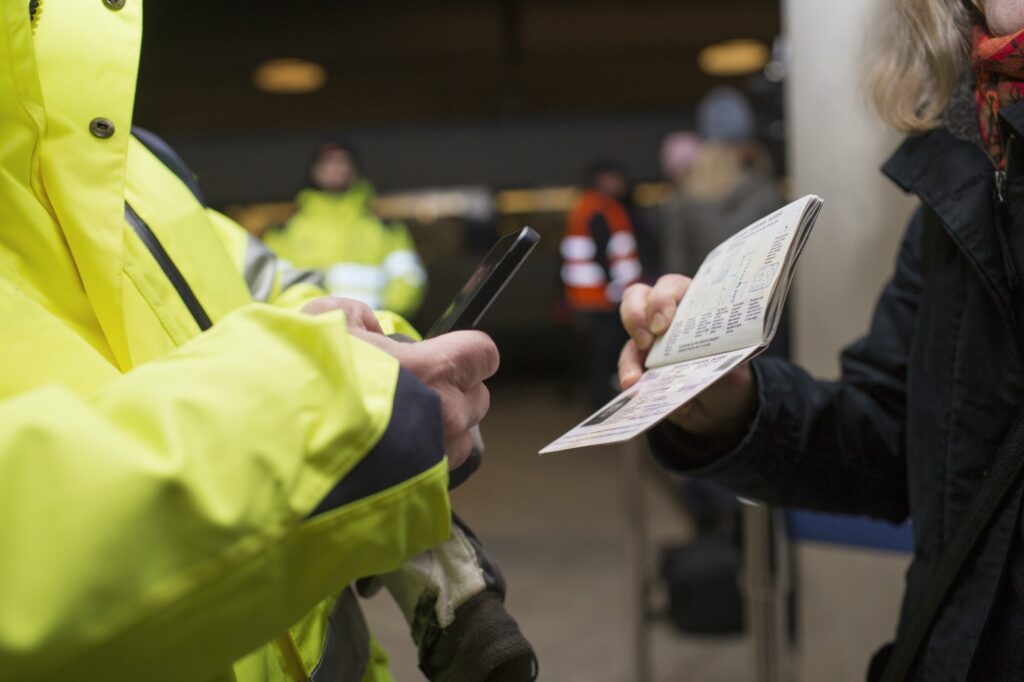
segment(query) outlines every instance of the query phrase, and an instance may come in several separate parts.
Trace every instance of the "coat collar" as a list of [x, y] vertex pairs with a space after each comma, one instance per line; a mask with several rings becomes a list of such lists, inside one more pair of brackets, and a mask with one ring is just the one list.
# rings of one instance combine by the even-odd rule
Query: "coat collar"
[[1001, 109], [1000, 114], [1001, 123], [1005, 132], [1014, 132], [1018, 136], [1024, 136], [1024, 101], [1018, 101], [1012, 105]]
[[[1015, 327], [1014, 299], [1004, 265], [1002, 250], [997, 232], [994, 196], [994, 168], [984, 151], [976, 145], [956, 138], [943, 128], [908, 138], [882, 167], [882, 171], [904, 191], [916, 194], [924, 205], [931, 210], [976, 272], [1006, 318], [1010, 327]], [[1024, 110], [1018, 105], [1013, 107], [1014, 121], [1019, 114], [1024, 123]]]
[[[39, 148], [40, 172], [44, 189], [73, 257], [84, 288], [109, 345], [123, 370], [131, 366], [122, 301], [123, 241], [127, 227], [124, 221], [124, 184], [142, 28], [141, 0], [134, 0], [115, 10], [100, 1], [48, 0], [35, 29], [34, 58], [46, 116], [45, 129]], [[107, 119], [115, 126], [113, 136], [99, 137], [92, 132], [91, 126], [95, 119]], [[1, 0], [6, 5], [17, 5], [28, 23], [26, 3]]]

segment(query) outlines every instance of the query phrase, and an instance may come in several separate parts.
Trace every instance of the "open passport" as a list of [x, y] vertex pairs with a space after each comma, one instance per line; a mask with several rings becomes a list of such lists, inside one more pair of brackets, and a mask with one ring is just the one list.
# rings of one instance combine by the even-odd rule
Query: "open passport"
[[810, 194], [749, 225], [715, 248], [700, 266], [667, 331], [655, 341], [646, 359], [646, 370], [638, 382], [542, 450], [540, 454], [625, 441], [649, 429], [696, 396], [728, 372], [767, 348], [776, 332], [797, 260], [822, 206], [822, 199]]

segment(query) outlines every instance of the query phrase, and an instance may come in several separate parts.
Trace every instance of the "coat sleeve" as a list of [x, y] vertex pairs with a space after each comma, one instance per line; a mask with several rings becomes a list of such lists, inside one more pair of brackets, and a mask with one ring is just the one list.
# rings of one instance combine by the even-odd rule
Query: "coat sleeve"
[[905, 456], [905, 437], [907, 364], [922, 285], [921, 266], [922, 215], [920, 210], [912, 220], [898, 255], [896, 270], [877, 303], [869, 333], [843, 353], [841, 378], [834, 382], [815, 380], [799, 367], [777, 358], [759, 358], [753, 362], [759, 404], [752, 424], [737, 448], [714, 459], [712, 464], [697, 469], [690, 464], [701, 457], [702, 443], [669, 424], [652, 431], [651, 442], [660, 461], [671, 469], [717, 480], [740, 494], [772, 504], [810, 508], [824, 511], [868, 515], [899, 522], [908, 514]]
[[240, 225], [228, 217], [212, 209], [206, 209], [211, 227], [229, 254], [236, 268], [245, 282], [254, 301], [270, 303], [280, 307], [299, 309], [312, 299], [327, 295], [323, 273], [315, 270], [298, 268], [282, 258], [263, 241], [251, 235]]
[[109, 679], [208, 679], [297, 620], [317, 602], [360, 577], [394, 570], [414, 554], [443, 542], [450, 534], [450, 512], [438, 399], [432, 391], [399, 369], [393, 358], [347, 335], [342, 315], [333, 313], [314, 318], [256, 303], [225, 317], [216, 327], [162, 359], [140, 367], [84, 397], [60, 387], [44, 387], [0, 402], [0, 508], [6, 521], [0, 528], [0, 680]]

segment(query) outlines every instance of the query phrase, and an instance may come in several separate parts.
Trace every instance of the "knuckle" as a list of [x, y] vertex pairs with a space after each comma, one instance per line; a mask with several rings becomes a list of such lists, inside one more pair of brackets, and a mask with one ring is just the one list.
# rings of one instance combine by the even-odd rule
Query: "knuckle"
[[459, 467], [468, 457], [472, 450], [473, 444], [471, 434], [465, 433], [451, 440], [447, 445], [447, 455], [449, 462], [449, 469], [454, 469]]
[[480, 424], [490, 411], [490, 398], [488, 393], [482, 400], [479, 406], [477, 415], [472, 426], [476, 426]]
[[643, 283], [635, 283], [628, 286], [624, 292], [623, 297], [623, 301], [628, 304], [634, 304], [637, 302], [642, 302], [649, 294], [652, 288], [650, 285]]
[[491, 337], [482, 332], [476, 331], [461, 332], [463, 343], [458, 347], [459, 351], [454, 357], [456, 366], [460, 371], [460, 376], [469, 381], [478, 381], [493, 375], [497, 370], [500, 363], [500, 355], [497, 346]]
[[428, 377], [428, 382], [437, 385], [448, 385], [453, 384], [459, 365], [459, 358], [456, 352], [445, 344], [438, 347], [423, 348], [427, 355], [427, 364], [426, 373]]
[[459, 410], [445, 410], [442, 419], [445, 433], [450, 437], [454, 437], [466, 430], [466, 420]]
[[489, 412], [491, 404], [491, 395], [489, 389], [484, 385], [480, 383], [480, 387], [478, 399], [478, 406], [481, 418]]
[[438, 365], [437, 372], [439, 377], [443, 377], [448, 383], [454, 383], [454, 378], [457, 374], [461, 365], [459, 355], [452, 352], [448, 352], [443, 355]]
[[670, 275], [662, 278], [662, 279], [652, 292], [648, 301], [648, 309], [660, 309], [669, 306], [676, 306], [684, 297], [689, 285], [689, 279], [681, 275]]
[[647, 310], [659, 308], [668, 303], [675, 304], [679, 295], [673, 290], [665, 288], [654, 290], [648, 300], [647, 305]]
[[461, 430], [463, 418], [459, 397], [453, 394], [446, 386], [439, 390], [435, 389], [439, 395], [441, 400], [441, 413], [442, 423], [445, 433], [449, 436], [457, 433]]
[[623, 305], [621, 309], [621, 317], [624, 325], [629, 331], [647, 325], [647, 303], [645, 299], [644, 301], [635, 301], [630, 305]]
[[625, 290], [623, 296], [623, 300], [639, 297], [643, 297], [651, 287], [644, 283], [635, 283], [628, 286]]
[[622, 316], [625, 321], [636, 322], [640, 322], [644, 321], [646, 308], [646, 298], [644, 301], [634, 300], [629, 306], [622, 306]]

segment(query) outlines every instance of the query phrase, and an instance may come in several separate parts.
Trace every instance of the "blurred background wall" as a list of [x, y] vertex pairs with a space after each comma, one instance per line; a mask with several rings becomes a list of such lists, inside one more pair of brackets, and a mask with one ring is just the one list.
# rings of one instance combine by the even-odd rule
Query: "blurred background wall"
[[[422, 188], [426, 182], [433, 186], [539, 187], [573, 185], [580, 179], [582, 164], [598, 150], [623, 161], [638, 178], [659, 179], [658, 151], [664, 135], [681, 127], [692, 127], [692, 113], [658, 111], [621, 114], [530, 115], [504, 120], [425, 121], [408, 124], [357, 124], [344, 127], [344, 136], [358, 142], [360, 155], [365, 158], [366, 171], [384, 192]], [[311, 130], [293, 129], [272, 132], [208, 134], [177, 133], [170, 139], [187, 158], [202, 179], [212, 202], [222, 204], [290, 198], [306, 182], [305, 171], [313, 148], [322, 139], [339, 133], [336, 128], [318, 127]]]
[[[780, 29], [778, 5], [771, 0], [634, 0], [483, 0], [476, 2], [390, 0], [374, 3], [254, 3], [244, 10], [227, 4], [185, 1], [146, 5], [148, 32], [142, 60], [136, 122], [157, 130], [185, 151], [215, 202], [286, 198], [303, 183], [309, 145], [323, 135], [344, 133], [366, 150], [367, 165], [385, 191], [434, 184], [528, 185], [577, 183], [581, 166], [597, 148], [621, 156], [640, 179], [659, 178], [656, 149], [663, 132], [691, 125], [692, 107], [714, 84], [743, 82], [745, 76], [712, 76], [700, 68], [696, 57], [704, 47], [740, 36], [770, 45]], [[291, 96], [254, 87], [257, 66], [281, 58], [310, 62], [321, 69], [325, 80], [312, 90]]]

